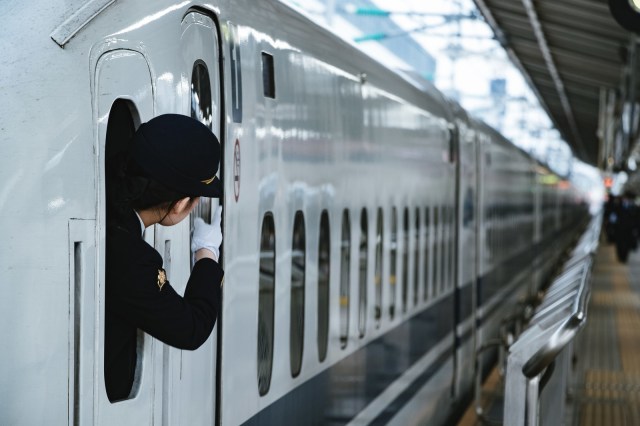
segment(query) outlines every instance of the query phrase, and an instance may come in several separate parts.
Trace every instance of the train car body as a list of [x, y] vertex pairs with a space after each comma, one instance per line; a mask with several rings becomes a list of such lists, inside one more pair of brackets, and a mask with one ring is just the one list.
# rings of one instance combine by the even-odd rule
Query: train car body
[[[54, 424], [136, 425], [275, 424], [444, 424], [470, 396], [477, 348], [497, 334], [504, 319], [524, 310], [524, 303], [539, 290], [556, 259], [575, 234], [585, 214], [569, 181], [561, 179], [446, 99], [429, 84], [391, 71], [276, 0], [154, 1], [7, 1], [0, 5], [5, 20], [0, 36], [5, 64], [0, 72], [3, 101], [0, 105], [0, 236], [1, 311], [5, 319], [0, 326], [0, 423], [9, 425]], [[221, 177], [224, 183], [224, 294], [222, 314], [210, 339], [193, 353], [172, 348], [140, 332], [136, 382], [128, 400], [111, 403], [104, 389], [105, 178], [112, 153], [123, 149], [137, 125], [165, 112], [189, 115], [207, 124], [223, 143]], [[148, 228], [144, 238], [161, 253], [172, 286], [182, 293], [191, 268], [189, 220], [176, 226]], [[209, 219], [215, 200], [208, 200], [193, 214]], [[489, 352], [481, 362], [488, 369], [495, 357]]]

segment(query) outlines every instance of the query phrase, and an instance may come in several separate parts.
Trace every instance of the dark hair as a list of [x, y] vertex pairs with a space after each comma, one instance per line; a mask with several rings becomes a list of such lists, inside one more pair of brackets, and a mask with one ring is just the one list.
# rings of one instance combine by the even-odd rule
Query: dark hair
[[166, 211], [167, 215], [177, 201], [186, 197], [195, 198], [189, 195], [179, 192], [167, 187], [146, 174], [142, 169], [128, 153], [124, 152], [116, 155], [108, 161], [106, 168], [106, 189], [108, 220], [113, 219], [113, 215], [122, 217], [128, 214], [133, 210], [142, 210], [156, 207]]

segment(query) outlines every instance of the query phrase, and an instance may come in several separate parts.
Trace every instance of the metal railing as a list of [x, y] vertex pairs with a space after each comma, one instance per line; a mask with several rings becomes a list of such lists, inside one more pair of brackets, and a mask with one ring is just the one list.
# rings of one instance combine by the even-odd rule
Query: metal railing
[[596, 216], [585, 231], [560, 273], [548, 288], [540, 305], [538, 305], [527, 327], [508, 350], [505, 384], [504, 425], [513, 426], [548, 424], [560, 424], [564, 418], [565, 400], [573, 351], [572, 344], [575, 337], [586, 322], [588, 301], [590, 293], [589, 280], [594, 254], [597, 248], [600, 230], [601, 216]]

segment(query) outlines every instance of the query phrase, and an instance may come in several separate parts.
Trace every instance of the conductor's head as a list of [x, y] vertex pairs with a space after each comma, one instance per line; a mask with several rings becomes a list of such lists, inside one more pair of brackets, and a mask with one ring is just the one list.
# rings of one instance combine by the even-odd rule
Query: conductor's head
[[[132, 209], [138, 212], [145, 210], [157, 212], [159, 220], [155, 223], [173, 224], [185, 217], [195, 206], [201, 196], [218, 198], [222, 196], [223, 190], [222, 184], [216, 176], [220, 159], [220, 144], [209, 128], [198, 121], [186, 116], [174, 114], [163, 114], [141, 125], [132, 137], [129, 154], [120, 160], [114, 181], [107, 183], [111, 188], [108, 192], [108, 203], [115, 212], [124, 214]], [[174, 215], [177, 210], [180, 214]]]
[[220, 159], [220, 144], [216, 137], [211, 130], [197, 120], [182, 115], [172, 114], [165, 114], [156, 117], [140, 126], [133, 137], [133, 159], [148, 176], [169, 188], [189, 196], [221, 197], [222, 193], [222, 186], [220, 181], [216, 176]]

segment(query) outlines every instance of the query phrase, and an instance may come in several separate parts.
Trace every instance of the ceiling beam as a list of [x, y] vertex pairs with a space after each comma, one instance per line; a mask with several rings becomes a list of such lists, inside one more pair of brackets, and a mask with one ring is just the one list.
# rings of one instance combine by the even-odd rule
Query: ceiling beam
[[[540, 93], [529, 74], [512, 48], [509, 44], [506, 36], [499, 26], [485, 0], [473, 0], [487, 23], [492, 29], [497, 40], [507, 53], [508, 57], [520, 72], [530, 88], [534, 93], [543, 108], [556, 128], [559, 130], [565, 140], [569, 141], [571, 139], [559, 122], [547, 104], [545, 99]], [[589, 157], [582, 146], [582, 148], [579, 156], [585, 160]]]
[[563, 82], [559, 74], [552, 56], [536, 11], [534, 6], [532, 0], [521, 0], [527, 12], [531, 26], [533, 30], [537, 40], [539, 48], [542, 54], [561, 101], [564, 112], [567, 119], [576, 146], [584, 158], [588, 156], [587, 150], [586, 150], [573, 113], [571, 106], [567, 97]]

